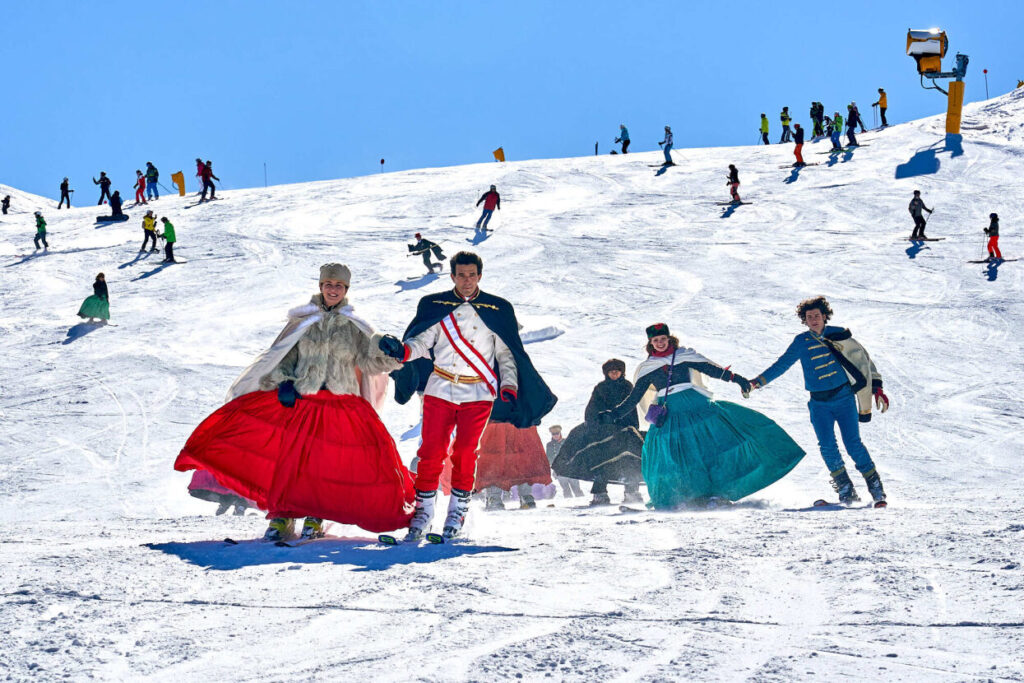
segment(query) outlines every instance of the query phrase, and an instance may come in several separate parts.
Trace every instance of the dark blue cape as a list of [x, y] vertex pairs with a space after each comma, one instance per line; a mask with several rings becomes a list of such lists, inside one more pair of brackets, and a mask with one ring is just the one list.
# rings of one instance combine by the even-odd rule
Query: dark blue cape
[[[510, 302], [482, 291], [470, 303], [486, 325], [508, 346], [515, 360], [517, 371], [518, 398], [508, 402], [495, 399], [492, 409], [490, 421], [511, 423], [519, 429], [539, 425], [542, 418], [551, 411], [557, 400], [533, 365], [523, 346], [514, 310]], [[418, 304], [417, 313], [403, 335], [403, 342], [421, 333], [440, 321], [465, 301], [452, 290], [423, 297]], [[395, 397], [398, 403], [404, 404], [418, 391], [423, 391], [433, 368], [433, 358], [423, 358], [405, 363], [402, 368], [389, 374], [395, 380]], [[496, 363], [493, 370], [501, 377]]]

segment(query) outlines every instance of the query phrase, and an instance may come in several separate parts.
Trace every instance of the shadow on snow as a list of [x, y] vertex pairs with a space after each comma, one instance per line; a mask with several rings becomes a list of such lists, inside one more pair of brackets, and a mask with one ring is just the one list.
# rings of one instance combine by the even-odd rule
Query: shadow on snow
[[67, 332], [66, 339], [61, 343], [67, 345], [79, 339], [92, 332], [105, 326], [105, 324], [100, 322], [94, 323], [90, 323], [86, 321], [77, 324], [71, 327]]
[[406, 291], [420, 288], [439, 279], [439, 275], [436, 273], [429, 273], [414, 279], [399, 280], [394, 283], [399, 289], [399, 291]]
[[957, 134], [946, 134], [943, 147], [937, 148], [939, 141], [926, 148], [919, 150], [907, 162], [896, 167], [895, 175], [896, 179], [908, 178], [937, 173], [942, 164], [936, 154], [943, 152], [950, 152], [950, 159], [963, 155], [962, 136]]

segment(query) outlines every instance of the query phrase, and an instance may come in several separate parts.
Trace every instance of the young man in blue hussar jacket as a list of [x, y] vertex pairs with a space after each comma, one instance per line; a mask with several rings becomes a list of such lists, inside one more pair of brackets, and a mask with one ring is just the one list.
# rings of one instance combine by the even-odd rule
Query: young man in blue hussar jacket
[[799, 359], [802, 366], [805, 387], [810, 393], [809, 409], [811, 422], [818, 440], [820, 450], [842, 504], [851, 504], [860, 500], [844, 465], [835, 436], [835, 426], [837, 422], [847, 452], [863, 476], [876, 507], [884, 507], [886, 497], [877, 469], [860, 437], [859, 422], [870, 422], [873, 396], [880, 412], [888, 410], [889, 401], [882, 389], [882, 379], [865, 349], [855, 340], [848, 329], [826, 325], [834, 313], [824, 295], [801, 301], [795, 310], [808, 331], [797, 335], [782, 356], [750, 383], [753, 388], [759, 388], [781, 376]]

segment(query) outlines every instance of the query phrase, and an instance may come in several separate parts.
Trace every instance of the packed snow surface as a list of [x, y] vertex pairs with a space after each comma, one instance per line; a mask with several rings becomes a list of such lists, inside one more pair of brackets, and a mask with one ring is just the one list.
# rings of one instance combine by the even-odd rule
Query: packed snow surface
[[[502, 680], [515, 677], [575, 680], [1024, 679], [1024, 519], [1022, 515], [1022, 263], [982, 264], [988, 213], [1000, 212], [1006, 258], [1023, 251], [1024, 90], [965, 108], [962, 145], [945, 138], [941, 116], [863, 134], [860, 149], [829, 158], [826, 141], [804, 147], [809, 167], [793, 171], [790, 146], [674, 150], [677, 167], [658, 169], [660, 153], [484, 164], [231, 192], [197, 207], [195, 197], [163, 197], [152, 206], [176, 224], [180, 264], [161, 268], [158, 255], [139, 255], [142, 209], [128, 207], [129, 222], [96, 227], [92, 184], [74, 178], [76, 208], [57, 212], [52, 200], [16, 192], [11, 214], [0, 218], [0, 518], [1, 522], [0, 678], [198, 680]], [[643, 357], [644, 326], [664, 320], [685, 344], [749, 377], [765, 369], [801, 329], [793, 310], [798, 300], [821, 293], [874, 357], [893, 407], [862, 429], [891, 499], [888, 510], [795, 511], [832, 494], [810, 425], [799, 368], [743, 402], [779, 422], [809, 453], [788, 478], [729, 509], [622, 514], [617, 507], [588, 509], [579, 497], [529, 511], [486, 513], [475, 503], [462, 545], [384, 548], [359, 528], [333, 525], [326, 540], [293, 549], [220, 539], [256, 539], [266, 527], [262, 515], [213, 517], [213, 505], [191, 498], [171, 463], [193, 428], [221, 403], [231, 380], [277, 335], [287, 310], [315, 293], [318, 265], [340, 260], [353, 268], [352, 303], [378, 329], [400, 335], [421, 296], [448, 286], [406, 253], [417, 230], [452, 252], [472, 246], [486, 260], [482, 287], [515, 303], [535, 363], [561, 400], [542, 426], [578, 424], [603, 360], [622, 357], [632, 371]], [[74, 313], [100, 270], [108, 275], [113, 325], [81, 326]], [[417, 406], [389, 403], [381, 414], [407, 461], [416, 451]], [[907, 204], [915, 187], [934, 210], [926, 233], [946, 240], [912, 245]], [[494, 182], [503, 196], [489, 233], [475, 234], [476, 199]], [[34, 209], [42, 209], [50, 225], [50, 253], [33, 255]], [[739, 167], [745, 206], [725, 207], [727, 164]], [[734, 385], [711, 383], [719, 398], [742, 401]], [[129, 194], [124, 173], [114, 185]]]

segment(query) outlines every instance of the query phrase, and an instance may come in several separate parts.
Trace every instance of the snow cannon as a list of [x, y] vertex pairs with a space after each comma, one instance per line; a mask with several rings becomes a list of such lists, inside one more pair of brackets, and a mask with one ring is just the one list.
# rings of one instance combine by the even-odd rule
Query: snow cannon
[[[959, 135], [960, 131], [965, 77], [969, 59], [967, 55], [956, 53], [956, 65], [951, 72], [942, 72], [941, 61], [948, 49], [948, 39], [945, 32], [937, 28], [923, 30], [908, 29], [906, 50], [908, 55], [914, 57], [916, 61], [922, 87], [926, 89], [935, 89], [946, 95], [948, 100], [946, 126], [946, 133]], [[948, 93], [935, 82], [939, 79], [954, 79], [949, 85]], [[931, 85], [924, 85], [924, 78], [929, 78]]]

